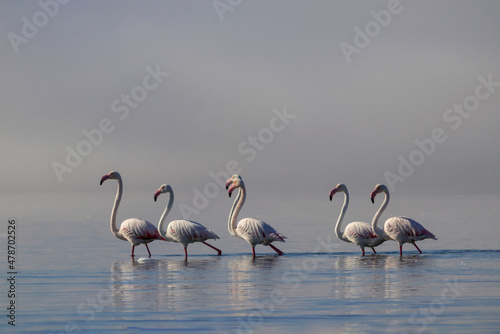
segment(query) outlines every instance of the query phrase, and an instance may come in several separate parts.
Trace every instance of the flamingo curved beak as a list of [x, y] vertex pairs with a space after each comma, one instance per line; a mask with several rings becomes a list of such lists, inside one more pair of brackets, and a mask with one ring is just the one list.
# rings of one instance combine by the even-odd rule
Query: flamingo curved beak
[[370, 196], [372, 204], [373, 203], [374, 203], [375, 196], [376, 196], [378, 192], [376, 188], [375, 190], [373, 190]]
[[159, 189], [156, 191], [155, 191], [154, 196], [154, 200], [156, 203], [157, 199], [161, 193], [161, 188]]
[[234, 185], [231, 185], [228, 190], [229, 197], [231, 197], [232, 193], [233, 192], [235, 188]]
[[105, 180], [106, 181], [110, 177], [109, 174], [104, 175], [101, 179], [100, 184], [101, 186]]
[[233, 179], [231, 178], [227, 180], [225, 186], [226, 186], [226, 190], [228, 190], [229, 187], [233, 181]]
[[331, 190], [329, 194], [330, 201], [332, 201], [333, 196], [338, 190], [338, 188], [335, 188]]

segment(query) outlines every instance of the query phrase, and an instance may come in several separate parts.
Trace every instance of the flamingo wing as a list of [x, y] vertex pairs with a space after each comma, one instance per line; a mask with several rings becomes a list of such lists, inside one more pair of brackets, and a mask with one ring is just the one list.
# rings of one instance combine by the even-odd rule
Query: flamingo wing
[[248, 241], [252, 244], [260, 244], [267, 245], [274, 241], [278, 241], [285, 242], [286, 236], [283, 235], [277, 232], [273, 227], [262, 221], [254, 218], [246, 218], [239, 221], [237, 227], [237, 232], [240, 236]]
[[412, 229], [412, 233], [414, 236], [415, 240], [419, 240], [427, 238], [431, 238], [432, 239], [437, 240], [437, 237], [432, 233], [423, 227], [421, 224], [410, 218], [400, 217], [405, 220], [409, 221]]
[[350, 240], [351, 238], [358, 239], [364, 239], [368, 240], [372, 239], [377, 238], [377, 235], [373, 233], [371, 227], [367, 223], [361, 222], [352, 222], [346, 226], [344, 233]]
[[433, 234], [416, 221], [410, 218], [402, 217], [392, 217], [387, 220], [384, 225], [384, 230], [391, 238], [395, 240], [402, 239], [414, 241], [422, 240], [427, 238], [431, 238], [437, 240], [434, 234]]
[[177, 220], [170, 222], [167, 228], [167, 232], [168, 234], [182, 243], [202, 242], [208, 239], [219, 239], [218, 235], [211, 231], [201, 224], [193, 221], [185, 220]]
[[143, 219], [132, 218], [126, 220], [121, 224], [119, 232], [125, 238], [135, 245], [142, 243], [146, 243], [150, 242], [154, 240], [163, 240], [163, 239], [154, 225]]

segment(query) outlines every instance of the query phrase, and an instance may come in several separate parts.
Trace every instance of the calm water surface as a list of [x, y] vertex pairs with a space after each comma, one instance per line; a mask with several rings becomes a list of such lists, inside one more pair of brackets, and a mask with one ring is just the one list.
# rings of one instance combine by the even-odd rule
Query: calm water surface
[[[212, 243], [223, 250], [223, 256], [214, 256], [215, 252], [202, 244], [189, 245], [189, 261], [184, 261], [182, 245], [155, 241], [150, 246], [153, 257], [149, 260], [144, 246], [137, 246], [135, 261], [130, 258], [130, 244], [117, 239], [109, 231], [108, 220], [111, 203], [93, 206], [91, 199], [78, 210], [57, 212], [43, 203], [32, 211], [17, 211], [15, 206], [8, 207], [17, 221], [16, 327], [7, 325], [7, 282], [2, 280], [2, 310], [1, 332], [66, 333], [141, 333], [197, 333], [367, 333], [380, 332], [403, 333], [498, 333], [500, 329], [500, 261], [498, 196], [475, 198], [449, 198], [431, 201], [421, 199], [397, 206], [435, 233], [440, 240], [424, 240], [418, 244], [424, 253], [419, 255], [413, 245], [405, 245], [403, 258], [399, 256], [397, 244], [389, 241], [377, 248], [379, 254], [362, 257], [359, 247], [338, 241], [332, 233], [341, 203], [312, 204], [294, 216], [285, 208], [275, 207], [273, 211], [263, 211], [267, 221], [288, 236], [287, 242], [275, 244], [287, 254], [279, 258], [269, 247], [257, 246], [257, 258], [252, 260], [249, 247], [244, 241], [229, 236], [226, 226], [226, 212], [206, 212], [211, 219], [200, 221], [220, 235], [221, 239]], [[375, 208], [369, 205], [366, 210], [354, 207], [353, 212], [363, 215], [373, 214]], [[2, 260], [2, 276], [7, 278], [7, 262]], [[352, 212], [346, 218], [347, 222], [360, 219]], [[383, 218], [404, 213], [389, 210]], [[1, 248], [7, 246], [3, 234]], [[119, 220], [128, 217], [119, 212]]]

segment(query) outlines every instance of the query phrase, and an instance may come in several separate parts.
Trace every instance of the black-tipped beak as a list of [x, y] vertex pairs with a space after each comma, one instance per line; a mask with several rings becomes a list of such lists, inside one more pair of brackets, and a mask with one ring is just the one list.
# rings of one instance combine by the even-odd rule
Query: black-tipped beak
[[231, 194], [233, 193], [228, 193], [229, 197], [230, 198], [231, 198]]
[[154, 194], [154, 200], [156, 203], [157, 199], [161, 193], [161, 191], [159, 188]]
[[374, 199], [375, 198], [371, 197], [371, 202], [374, 203]]
[[228, 190], [229, 186], [229, 184], [226, 184], [226, 190]]
[[329, 194], [330, 201], [332, 201], [333, 195], [338, 191], [337, 188], [335, 188], [331, 190]]

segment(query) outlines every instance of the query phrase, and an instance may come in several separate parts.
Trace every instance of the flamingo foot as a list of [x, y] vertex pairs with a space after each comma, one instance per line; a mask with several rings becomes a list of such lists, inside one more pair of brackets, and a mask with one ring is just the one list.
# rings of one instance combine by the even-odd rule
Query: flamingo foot
[[204, 244], [208, 246], [217, 251], [219, 256], [222, 254], [221, 250], [205, 242], [201, 242]]
[[144, 245], [146, 246], [149, 256], [150, 257], [151, 257], [151, 253], [147, 244]]
[[284, 253], [280, 250], [271, 244], [269, 244], [270, 247], [277, 252], [279, 256], [283, 255]]
[[414, 242], [413, 244], [420, 253], [422, 254], [422, 252], [419, 248]]
[[372, 246], [371, 249], [372, 249], [374, 254], [377, 254], [374, 248]]

